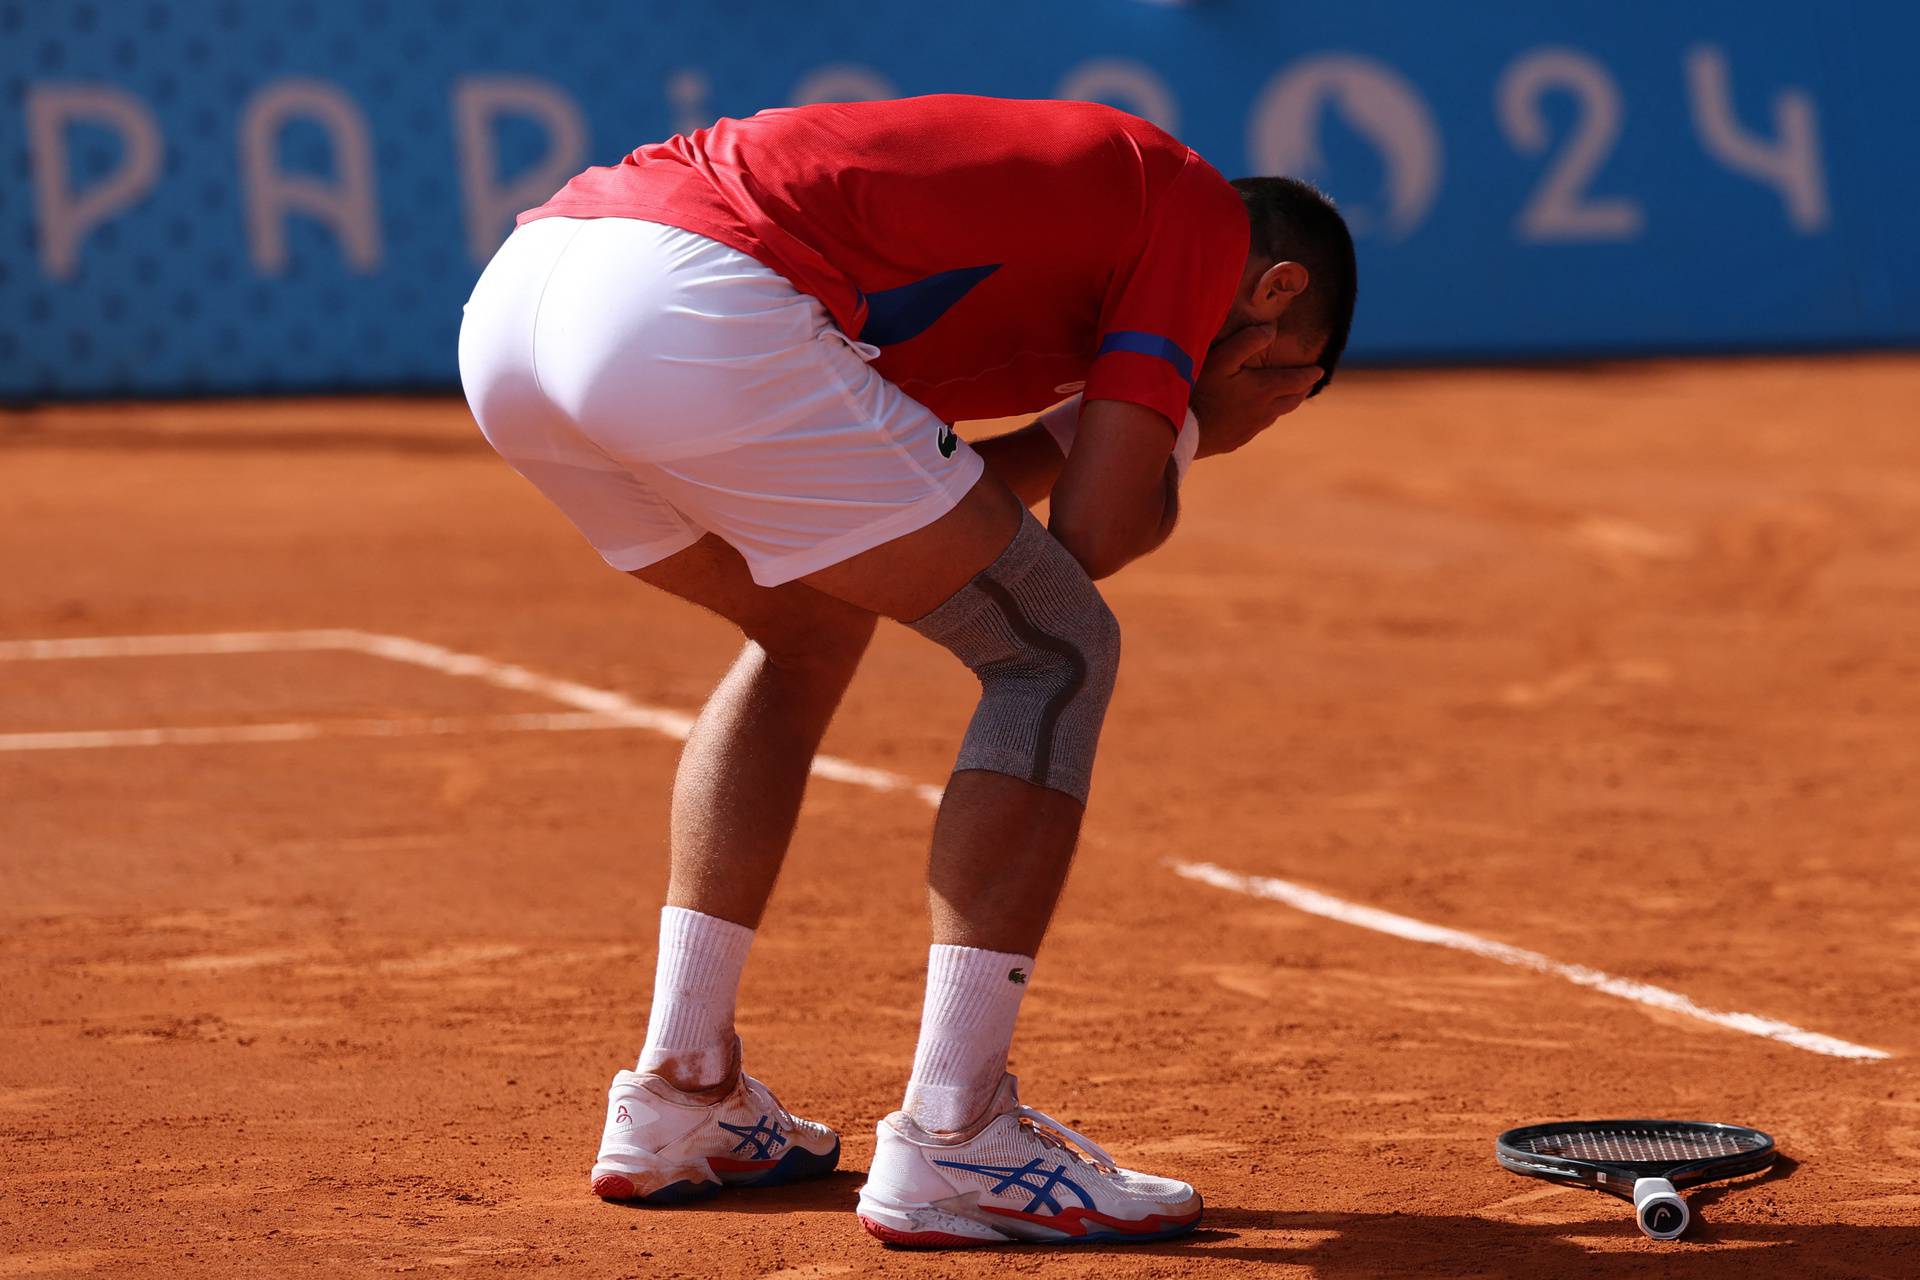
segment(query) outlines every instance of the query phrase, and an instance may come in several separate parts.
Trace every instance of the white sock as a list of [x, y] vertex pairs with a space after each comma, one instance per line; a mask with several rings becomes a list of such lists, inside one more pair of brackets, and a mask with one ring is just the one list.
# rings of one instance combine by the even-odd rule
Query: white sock
[[903, 1109], [926, 1130], [958, 1132], [977, 1119], [992, 1099], [1004, 1073], [1017, 1014], [1033, 965], [1032, 957], [936, 943], [931, 947], [920, 1037]]
[[742, 973], [755, 933], [751, 928], [698, 912], [670, 906], [662, 908], [656, 978], [645, 1046], [637, 1063], [640, 1072], [659, 1072], [681, 1088], [690, 1090], [721, 1083], [733, 1065], [735, 1003]]

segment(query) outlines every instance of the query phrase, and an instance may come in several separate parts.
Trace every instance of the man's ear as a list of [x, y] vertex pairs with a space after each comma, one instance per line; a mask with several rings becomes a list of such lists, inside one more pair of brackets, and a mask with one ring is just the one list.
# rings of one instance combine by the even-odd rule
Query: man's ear
[[1278, 319], [1308, 287], [1310, 276], [1304, 265], [1293, 261], [1281, 261], [1266, 269], [1255, 284], [1252, 300], [1252, 311], [1265, 320]]

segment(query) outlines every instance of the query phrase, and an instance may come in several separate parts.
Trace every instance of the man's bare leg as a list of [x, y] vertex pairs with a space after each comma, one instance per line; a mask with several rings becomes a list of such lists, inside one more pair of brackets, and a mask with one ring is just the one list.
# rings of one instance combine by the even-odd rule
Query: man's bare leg
[[[1080, 826], [1083, 805], [1067, 795], [998, 773], [967, 769], [951, 776], [936, 822], [928, 872], [934, 943], [1030, 955], [1038, 948], [1065, 879]], [[950, 515], [924, 529], [805, 578], [806, 583], [844, 600], [904, 623], [920, 619], [950, 598], [998, 557], [1019, 527], [1023, 507], [998, 479], [988, 475]]]
[[681, 756], [674, 784], [668, 904], [757, 928], [792, 834], [813, 756], [866, 648], [876, 621], [875, 616], [797, 583], [771, 589], [753, 585], [737, 552], [711, 535], [677, 555], [633, 575], [731, 619], [747, 634], [746, 646], [701, 711]]
[[[634, 576], [730, 619], [751, 639], [700, 715], [675, 777], [668, 904], [757, 928], [792, 832], [811, 760], [865, 648], [877, 614], [912, 622], [948, 599], [1000, 554], [1020, 523], [1019, 501], [997, 481], [987, 477], [949, 514], [925, 528], [779, 589], [755, 586], [737, 553], [712, 536]], [[1044, 933], [1065, 876], [1080, 824], [1081, 806], [1069, 796], [999, 774], [968, 770], [952, 776], [935, 829], [929, 874], [933, 937], [939, 943], [1032, 954]]]
[[1082, 819], [1083, 807], [1070, 796], [997, 773], [971, 769], [951, 775], [935, 826], [929, 868], [929, 893], [933, 943], [1030, 956], [1037, 952], [1066, 878]]
[[634, 576], [730, 618], [747, 634], [746, 646], [700, 712], [676, 770], [670, 825], [671, 868], [663, 926], [663, 960], [648, 1043], [640, 1064], [690, 1093], [726, 1086], [738, 1068], [732, 1057], [732, 993], [791, 839], [814, 754], [873, 632], [875, 616], [797, 583], [771, 589], [754, 585], [738, 552], [712, 536]]

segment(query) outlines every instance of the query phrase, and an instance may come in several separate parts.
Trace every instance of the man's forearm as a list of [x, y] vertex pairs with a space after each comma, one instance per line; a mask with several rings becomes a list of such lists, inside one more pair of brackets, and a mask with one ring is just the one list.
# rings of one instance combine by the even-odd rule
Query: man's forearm
[[1169, 459], [1160, 496], [1162, 509], [1146, 538], [1122, 563], [1128, 565], [1153, 553], [1162, 547], [1171, 536], [1178, 519], [1180, 480], [1178, 470]]
[[1036, 422], [1018, 430], [976, 442], [972, 445], [989, 470], [1030, 507], [1047, 498], [1059, 476], [1064, 460], [1050, 433]]

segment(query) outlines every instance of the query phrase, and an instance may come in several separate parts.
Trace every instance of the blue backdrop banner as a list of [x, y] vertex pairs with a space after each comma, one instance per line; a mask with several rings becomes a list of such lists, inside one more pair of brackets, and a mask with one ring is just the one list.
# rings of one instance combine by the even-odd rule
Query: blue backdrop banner
[[952, 91], [1108, 101], [1167, 126], [1229, 174], [1284, 171], [1315, 179], [1347, 209], [1361, 242], [1362, 298], [1352, 352], [1375, 360], [1908, 344], [1920, 341], [1920, 254], [1914, 247], [1920, 176], [1911, 50], [1920, 46], [1920, 5], [1845, 2], [1817, 15], [1784, 0], [1623, 0], [1600, 6], [1388, 0], [1310, 7], [1251, 0], [1043, 0], [1028, 4], [886, 5], [837, 0], [0, 0], [0, 398], [451, 385], [461, 302], [513, 217], [588, 163], [610, 163], [639, 143], [778, 104]]

